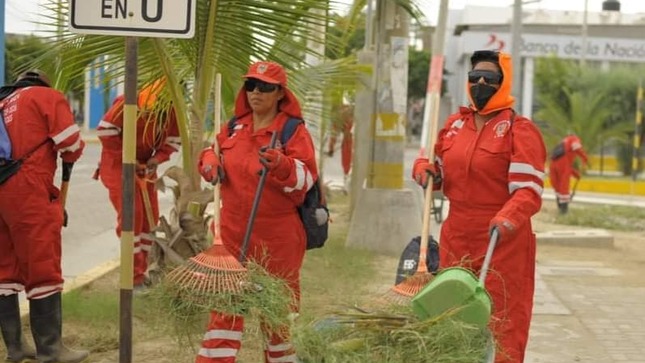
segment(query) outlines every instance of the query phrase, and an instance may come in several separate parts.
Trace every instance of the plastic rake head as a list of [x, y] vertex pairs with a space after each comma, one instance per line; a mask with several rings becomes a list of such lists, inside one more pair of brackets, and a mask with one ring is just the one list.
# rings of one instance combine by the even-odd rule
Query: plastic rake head
[[414, 296], [418, 293], [432, 280], [433, 276], [430, 272], [417, 271], [417, 272], [391, 288], [386, 295], [386, 299], [394, 303], [402, 304], [406, 304], [410, 302]]

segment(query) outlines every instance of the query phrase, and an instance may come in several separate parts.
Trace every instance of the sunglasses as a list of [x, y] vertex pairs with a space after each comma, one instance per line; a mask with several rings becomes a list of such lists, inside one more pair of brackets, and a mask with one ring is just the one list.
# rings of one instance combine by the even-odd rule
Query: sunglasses
[[245, 91], [249, 92], [253, 92], [257, 88], [260, 93], [270, 93], [275, 91], [280, 88], [281, 85], [268, 83], [261, 81], [253, 79], [249, 79], [244, 82], [244, 87]]
[[478, 83], [481, 78], [484, 78], [485, 83], [493, 85], [497, 85], [501, 83], [502, 77], [500, 73], [492, 71], [484, 70], [474, 70], [469, 72], [468, 73], [468, 77], [469, 83]]

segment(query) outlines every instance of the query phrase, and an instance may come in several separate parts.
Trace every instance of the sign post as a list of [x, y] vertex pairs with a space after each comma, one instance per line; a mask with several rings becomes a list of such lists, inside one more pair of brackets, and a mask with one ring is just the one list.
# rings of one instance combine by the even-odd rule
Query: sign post
[[70, 31], [74, 33], [104, 35], [118, 35], [125, 36], [125, 70], [124, 105], [122, 185], [122, 223], [120, 261], [120, 326], [119, 363], [132, 363], [132, 302], [133, 298], [134, 206], [136, 154], [137, 84], [138, 37], [191, 38], [194, 34], [196, 0], [70, 0]]

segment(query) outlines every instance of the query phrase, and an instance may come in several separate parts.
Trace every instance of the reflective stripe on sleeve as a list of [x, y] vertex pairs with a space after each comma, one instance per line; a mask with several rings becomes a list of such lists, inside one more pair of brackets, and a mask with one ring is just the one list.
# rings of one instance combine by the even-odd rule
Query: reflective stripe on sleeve
[[80, 129], [79, 129], [78, 125], [75, 124], [68, 127], [64, 130], [58, 134], [53, 137], [52, 138], [55, 144], [59, 144], [68, 138], [76, 133], [80, 133]]
[[531, 189], [535, 192], [540, 196], [542, 195], [543, 191], [543, 187], [541, 187], [538, 183], [532, 182], [510, 182], [509, 185], [509, 193], [511, 194], [518, 189], [525, 188]]
[[545, 173], [538, 170], [533, 167], [533, 165], [526, 163], [522, 163], [512, 162], [509, 167], [509, 173], [525, 174], [529, 175], [534, 176], [542, 180], [544, 179]]

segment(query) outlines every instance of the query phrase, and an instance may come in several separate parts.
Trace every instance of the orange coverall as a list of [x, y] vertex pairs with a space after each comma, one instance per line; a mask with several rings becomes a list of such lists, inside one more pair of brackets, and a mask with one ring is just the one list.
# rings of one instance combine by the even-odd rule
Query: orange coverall
[[551, 184], [555, 191], [558, 205], [567, 204], [571, 201], [570, 186], [570, 179], [572, 175], [575, 179], [580, 179], [580, 174], [574, 167], [574, 159], [579, 156], [586, 165], [588, 162], [588, 157], [583, 147], [580, 139], [575, 135], [567, 135], [561, 142], [559, 146], [564, 153], [554, 158], [552, 154], [549, 167], [549, 176]]
[[[101, 181], [108, 190], [110, 200], [117, 213], [117, 234], [120, 238], [122, 226], [122, 146], [123, 112], [124, 100], [123, 96], [119, 96], [114, 101], [112, 106], [103, 117], [98, 126], [97, 133], [102, 146], [102, 151], [99, 166], [99, 176]], [[167, 112], [166, 118], [160, 120], [148, 112], [141, 112], [137, 120], [136, 153], [137, 164], [145, 165], [148, 160], [153, 157], [160, 163], [167, 161], [172, 153], [180, 149], [180, 138], [174, 108]], [[157, 178], [155, 174], [146, 176], [146, 185], [151, 204], [155, 225], [150, 226], [147, 219], [141, 191], [137, 183], [134, 196], [134, 286], [140, 285], [144, 283], [147, 266], [147, 257], [153, 242], [148, 235], [158, 222], [159, 210], [157, 193], [153, 181]]]
[[[518, 229], [514, 239], [498, 243], [493, 255], [488, 276], [485, 285], [492, 298], [494, 310], [491, 327], [501, 347], [496, 356], [496, 362], [523, 363], [528, 336], [533, 304], [536, 241], [529, 218], [540, 210], [546, 153], [540, 132], [530, 120], [520, 116], [514, 116], [511, 109], [504, 110], [488, 121], [478, 134], [475, 125], [473, 111], [463, 106], [459, 112], [449, 117], [435, 144], [436, 168], [440, 171], [443, 182], [443, 192], [450, 201], [449, 215], [442, 226], [440, 240], [440, 268], [465, 265], [479, 275], [489, 240], [489, 221], [498, 214], [509, 219]], [[440, 188], [441, 184], [434, 184], [434, 188]]]
[[24, 161], [20, 170], [0, 186], [0, 295], [12, 295], [25, 289], [28, 299], [44, 298], [63, 290], [63, 281], [61, 269], [61, 231], [63, 223], [63, 210], [59, 197], [59, 190], [54, 183], [58, 152], [64, 162], [76, 162], [81, 155], [84, 147], [79, 128], [75, 123], [71, 109], [63, 94], [49, 87], [34, 86], [18, 89], [0, 103], [12, 145], [12, 158], [16, 160], [33, 151]]
[[353, 115], [353, 107], [348, 105], [343, 105], [338, 112], [338, 117], [333, 123], [328, 145], [328, 154], [331, 158], [335, 150], [335, 146], [338, 138], [338, 135], [342, 133], [341, 150], [341, 162], [344, 174], [344, 175], [348, 176], [351, 169], [353, 142], [353, 135], [352, 133], [354, 120]]
[[[286, 179], [279, 179], [269, 171], [262, 195], [250, 240], [247, 258], [263, 265], [268, 272], [286, 280], [295, 295], [293, 309], [297, 311], [300, 294], [300, 272], [306, 248], [306, 234], [296, 208], [304, 201], [305, 194], [317, 178], [315, 151], [311, 137], [303, 123], [299, 125], [287, 143], [281, 146], [291, 165], [291, 171]], [[292, 93], [285, 87], [285, 97], [280, 106], [280, 112], [269, 127], [257, 131], [253, 130], [251, 111], [242, 88], [238, 96], [235, 113], [239, 120], [231, 137], [226, 124], [217, 136], [221, 154], [220, 158], [225, 176], [221, 184], [222, 207], [221, 212], [221, 235], [223, 243], [234, 256], [240, 256], [240, 250], [262, 167], [258, 155], [259, 149], [270, 144], [272, 130], [280, 132], [289, 117], [302, 118], [300, 107]], [[244, 320], [243, 316], [229, 316], [213, 311], [196, 363], [234, 363], [241, 343]], [[265, 350], [265, 362], [297, 362], [295, 355], [287, 333], [264, 331], [268, 341]], [[213, 148], [206, 148], [199, 159], [214, 156]]]

